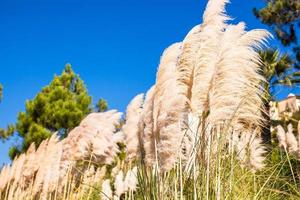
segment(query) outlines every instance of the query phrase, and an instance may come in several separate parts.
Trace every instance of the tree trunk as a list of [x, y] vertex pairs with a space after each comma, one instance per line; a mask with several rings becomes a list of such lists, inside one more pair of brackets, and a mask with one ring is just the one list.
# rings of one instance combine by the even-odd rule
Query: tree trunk
[[266, 102], [264, 104], [264, 111], [262, 115], [264, 120], [264, 125], [262, 129], [262, 134], [263, 142], [266, 144], [271, 144], [271, 130], [270, 132], [271, 125], [271, 121], [269, 113], [270, 109], [270, 106], [268, 101], [266, 99]]

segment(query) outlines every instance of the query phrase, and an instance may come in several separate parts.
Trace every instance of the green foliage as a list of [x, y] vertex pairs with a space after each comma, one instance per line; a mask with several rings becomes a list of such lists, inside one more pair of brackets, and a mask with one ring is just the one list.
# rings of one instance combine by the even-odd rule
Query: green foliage
[[259, 52], [262, 61], [261, 68], [260, 73], [261, 71], [263, 77], [267, 80], [261, 84], [264, 89], [264, 96], [263, 98], [266, 112], [262, 113], [265, 120], [265, 124], [263, 128], [263, 134], [264, 142], [268, 143], [271, 141], [270, 126], [270, 120], [269, 115], [265, 114], [269, 112], [269, 101], [274, 99], [276, 93], [275, 86], [280, 85], [290, 86], [297, 85], [300, 79], [296, 72], [291, 72], [294, 62], [288, 54], [280, 55], [278, 50], [271, 49], [267, 49]]
[[[16, 149], [19, 151], [12, 150], [12, 152], [17, 152], [17, 153], [26, 151], [33, 141], [38, 146], [43, 140], [51, 136], [51, 134], [57, 131], [64, 138], [70, 130], [79, 124], [83, 117], [91, 111], [90, 107], [91, 99], [83, 82], [77, 74], [72, 70], [71, 65], [67, 64], [64, 70], [60, 76], [55, 75], [54, 78], [50, 84], [42, 89], [35, 97], [35, 98], [26, 102], [26, 107], [25, 112], [20, 112], [18, 116], [18, 120], [16, 124], [16, 129], [20, 137], [23, 137], [23, 144], [19, 147], [12, 147], [12, 149]], [[16, 155], [16, 153], [12, 153], [11, 159]]]
[[118, 154], [118, 159], [119, 157], [120, 161], [124, 161], [126, 158], [126, 145], [123, 143], [118, 143], [118, 148], [119, 146], [120, 152]]
[[297, 26], [300, 26], [300, 0], [268, 0], [267, 5], [263, 8], [259, 10], [255, 8], [254, 11], [255, 16], [261, 20], [264, 23], [272, 27], [276, 34], [278, 38], [284, 46], [288, 46], [292, 45], [295, 55], [295, 57], [298, 61], [297, 66], [299, 66], [300, 58], [300, 47], [297, 43], [297, 31]]
[[[273, 142], [272, 150], [268, 156], [266, 169], [260, 173], [262, 177], [266, 177], [268, 173], [271, 174], [269, 179], [269, 183], [265, 186], [266, 188], [265, 194], [267, 194], [266, 197], [270, 198], [271, 194], [274, 199], [300, 199], [300, 170], [299, 165], [300, 167], [300, 161], [296, 159], [292, 156], [285, 150], [279, 148], [277, 143]], [[276, 196], [276, 198], [273, 197]]]
[[108, 105], [106, 101], [107, 100], [105, 100], [101, 98], [102, 99], [99, 99], [96, 105], [97, 112], [103, 112], [107, 111], [108, 107]]
[[2, 139], [4, 141], [11, 135], [14, 133], [15, 129], [14, 125], [10, 125], [12, 124], [8, 125], [6, 129], [0, 128], [0, 139]]
[[272, 146], [272, 151], [268, 152], [266, 163], [266, 167], [261, 171], [253, 173], [241, 166], [235, 155], [233, 157], [224, 155], [221, 155], [210, 169], [203, 165], [199, 165], [197, 169], [201, 169], [196, 174], [192, 172], [189, 174], [184, 173], [184, 166], [175, 166], [175, 169], [165, 174], [150, 173], [142, 166], [139, 167], [138, 175], [138, 188], [134, 199], [173, 199], [270, 199], [274, 200], [289, 199], [300, 199], [300, 161], [289, 156], [284, 150], [280, 149], [276, 146]]
[[88, 189], [89, 190], [85, 191], [84, 195], [82, 195], [81, 199], [84, 200], [97, 200], [101, 199], [101, 186], [97, 185], [91, 185], [93, 186], [88, 185]]
[[14, 158], [21, 153], [19, 149], [15, 146], [12, 146], [9, 150], [8, 154], [10, 158]]
[[[297, 72], [300, 66], [300, 47], [297, 43], [297, 29], [296, 31], [297, 23], [300, 27], [300, 0], [266, 0], [266, 6], [258, 10], [259, 9], [254, 8], [254, 15], [264, 23], [270, 26], [274, 31], [277, 37], [281, 42], [285, 46], [292, 46], [295, 55], [287, 55], [289, 54], [280, 55], [279, 51], [270, 49], [260, 52], [261, 58], [263, 62], [262, 67], [262, 72], [264, 76], [267, 80], [267, 82], [262, 84], [265, 90], [265, 101], [266, 113], [268, 113], [268, 102], [273, 99], [276, 91], [274, 90], [276, 85], [293, 86], [297, 85], [300, 81], [300, 72]], [[270, 141], [269, 134], [269, 124], [266, 124], [263, 133], [264, 139], [269, 138], [265, 141]], [[266, 119], [266, 122], [270, 120], [267, 115], [263, 117]]]
[[265, 91], [269, 93], [267, 94], [266, 95], [266, 99], [270, 100], [274, 95], [274, 88], [276, 85], [280, 85], [291, 86], [298, 83], [299, 81], [299, 76], [295, 73], [290, 72], [290, 71], [293, 67], [293, 63], [294, 63], [292, 59], [288, 54], [280, 55], [280, 51], [272, 49], [266, 49], [268, 50], [261, 51], [259, 52], [262, 62], [262, 66], [261, 64], [262, 69], [261, 71], [263, 76], [267, 79], [265, 83], [263, 83]]

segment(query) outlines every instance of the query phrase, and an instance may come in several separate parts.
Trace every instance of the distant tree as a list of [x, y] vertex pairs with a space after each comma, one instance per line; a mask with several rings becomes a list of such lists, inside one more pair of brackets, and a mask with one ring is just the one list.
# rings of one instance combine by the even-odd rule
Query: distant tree
[[295, 62], [295, 66], [299, 68], [300, 60], [300, 46], [297, 40], [297, 33], [299, 33], [300, 21], [300, 0], [267, 0], [266, 6], [264, 8], [257, 10], [259, 9], [254, 8], [254, 15], [258, 18], [264, 23], [270, 26], [275, 31], [276, 35], [281, 42], [285, 46], [291, 46], [295, 54], [294, 59], [298, 62]]
[[[13, 134], [14, 130], [15, 130], [13, 125], [8, 125], [6, 130], [2, 128], [0, 128], [0, 139], [4, 140], [6, 138], [12, 134]], [[2, 101], [3, 95], [3, 87], [0, 83], [0, 102]]]
[[9, 124], [6, 129], [0, 128], [0, 138], [3, 142], [4, 141], [10, 136], [14, 133], [15, 129], [14, 125], [10, 124]]
[[283, 86], [290, 86], [298, 84], [300, 80], [300, 75], [296, 72], [290, 72], [293, 68], [293, 61], [288, 54], [280, 55], [278, 50], [271, 49], [267, 49], [259, 52], [262, 62], [260, 71], [267, 81], [262, 83], [264, 90], [265, 97], [264, 98], [264, 108], [266, 109], [264, 113], [265, 122], [265, 126], [263, 128], [263, 137], [266, 143], [271, 142], [271, 134], [270, 129], [271, 125], [270, 118], [268, 114], [270, 109], [269, 104], [270, 101], [275, 99], [276, 93], [275, 87], [280, 85]]
[[[274, 31], [277, 37], [284, 46], [292, 48], [294, 55], [285, 54], [281, 56], [278, 50], [272, 50], [268, 49], [264, 52], [260, 52], [261, 58], [263, 62], [262, 67], [262, 72], [268, 82], [263, 85], [266, 91], [266, 100], [265, 105], [267, 113], [269, 112], [269, 101], [273, 99], [275, 92], [274, 87], [277, 85], [294, 86], [300, 83], [300, 72], [298, 72], [300, 65], [300, 47], [297, 42], [297, 30], [300, 25], [300, 0], [266, 0], [266, 6], [260, 9], [254, 8], [254, 13], [257, 18], [261, 20], [261, 22], [270, 26]], [[271, 141], [270, 128], [270, 119], [266, 113], [265, 117], [267, 120], [263, 132], [264, 137], [267, 142]]]
[[[18, 114], [18, 119], [16, 125], [15, 125], [18, 135], [23, 138], [23, 143], [20, 145], [11, 147], [9, 154], [12, 159], [20, 153], [26, 151], [33, 141], [37, 146], [45, 139], [51, 136], [52, 133], [57, 132], [61, 137], [65, 137], [71, 129], [78, 125], [83, 118], [91, 111], [91, 99], [83, 82], [80, 78], [72, 69], [70, 64], [66, 64], [65, 68], [60, 76], [55, 75], [54, 78], [50, 84], [42, 89], [33, 99], [26, 102], [25, 111]], [[3, 137], [7, 137], [10, 135], [5, 135]]]
[[101, 98], [102, 99], [99, 99], [96, 105], [96, 111], [99, 112], [103, 112], [107, 111], [108, 107], [108, 105], [106, 101], [107, 100], [105, 100]]
[[267, 50], [261, 51], [259, 52], [262, 62], [261, 68], [262, 75], [266, 78], [266, 82], [263, 85], [266, 92], [265, 94], [266, 94], [265, 98], [267, 101], [274, 100], [274, 96], [276, 95], [275, 87], [280, 85], [283, 86], [292, 86], [296, 85], [300, 83], [300, 76], [299, 72], [294, 72], [292, 71], [294, 62], [292, 58], [287, 54], [280, 55], [280, 54], [279, 50], [269, 49], [265, 49]]
[[3, 95], [3, 87], [0, 83], [0, 103], [2, 101]]

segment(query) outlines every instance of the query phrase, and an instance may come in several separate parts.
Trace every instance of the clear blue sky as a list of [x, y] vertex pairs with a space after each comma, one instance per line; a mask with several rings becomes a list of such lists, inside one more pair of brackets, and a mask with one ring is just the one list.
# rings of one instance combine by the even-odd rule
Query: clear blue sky
[[[69, 62], [84, 81], [95, 102], [102, 96], [108, 101], [109, 107], [124, 111], [130, 99], [139, 93], [144, 92], [155, 82], [155, 75], [161, 52], [170, 44], [182, 40], [186, 33], [195, 25], [201, 23], [206, 0], [59, 0], [0, 0], [0, 82], [4, 87], [4, 98], [0, 106], [0, 128], [9, 123], [15, 123], [18, 111], [24, 110], [25, 101], [34, 97], [37, 92], [51, 81], [54, 74], [60, 74], [65, 64]], [[258, 28], [266, 28], [252, 15], [252, 8], [256, 6], [261, 7], [264, 0], [233, 0], [227, 8], [229, 16], [235, 17], [235, 21], [245, 21], [249, 29]], [[0, 163], [9, 162], [7, 152], [10, 145], [17, 142], [15, 137], [8, 142], [4, 143], [0, 142]], [[273, 41], [272, 44], [279, 44]]]

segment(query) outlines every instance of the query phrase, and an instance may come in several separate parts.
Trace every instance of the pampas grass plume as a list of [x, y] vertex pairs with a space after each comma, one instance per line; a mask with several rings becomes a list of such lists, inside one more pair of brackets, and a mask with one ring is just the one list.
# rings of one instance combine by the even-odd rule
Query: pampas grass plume
[[107, 179], [102, 183], [102, 190], [101, 194], [102, 200], [111, 200], [113, 196], [113, 193], [110, 185], [110, 181], [111, 180]]

